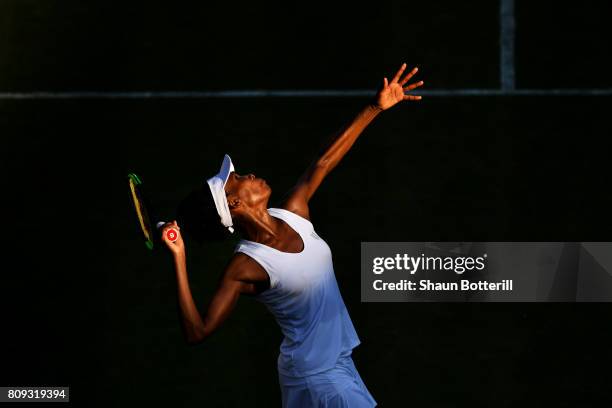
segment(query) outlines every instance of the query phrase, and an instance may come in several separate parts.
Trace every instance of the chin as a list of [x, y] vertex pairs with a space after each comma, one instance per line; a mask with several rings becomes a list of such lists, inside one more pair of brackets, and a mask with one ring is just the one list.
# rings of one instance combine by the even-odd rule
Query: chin
[[266, 202], [270, 198], [272, 191], [271, 187], [270, 187], [266, 184], [264, 184], [262, 193], [263, 191], [263, 197], [264, 195]]

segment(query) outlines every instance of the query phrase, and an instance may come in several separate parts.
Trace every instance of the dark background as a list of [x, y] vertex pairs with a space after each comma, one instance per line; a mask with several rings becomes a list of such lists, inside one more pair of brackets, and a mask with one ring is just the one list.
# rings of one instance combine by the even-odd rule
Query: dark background
[[[281, 406], [275, 360], [282, 337], [276, 323], [261, 304], [244, 297], [219, 331], [203, 344], [191, 348], [183, 342], [177, 312], [174, 276], [168, 254], [147, 252], [138, 235], [124, 176], [132, 170], [140, 174], [161, 211], [171, 217], [178, 199], [218, 170], [223, 153], [231, 154], [238, 172], [255, 172], [273, 187], [272, 205], [297, 179], [324, 140], [369, 101], [364, 97], [263, 98], [17, 99], [1, 97], [0, 106], [2, 208], [5, 228], [0, 292], [2, 353], [0, 385], [70, 385], [72, 406]], [[316, 229], [332, 248], [337, 281], [362, 342], [353, 355], [361, 376], [381, 407], [600, 406], [608, 396], [611, 332], [609, 304], [548, 304], [360, 303], [359, 258], [361, 241], [610, 241], [612, 193], [609, 187], [610, 96], [533, 96], [457, 97], [431, 96], [418, 103], [404, 103], [380, 115], [312, 199], [311, 215]], [[499, 5], [497, 1], [378, 2], [367, 5], [330, 3], [290, 5], [183, 2], [147, 3], [3, 0], [0, 4], [0, 92], [187, 91], [242, 89], [374, 89], [403, 62], [418, 66], [428, 89], [499, 89]], [[568, 3], [516, 0], [516, 72], [518, 89], [611, 88], [610, 28], [601, 2]], [[202, 312], [237, 241], [199, 247], [187, 241], [191, 290]]]

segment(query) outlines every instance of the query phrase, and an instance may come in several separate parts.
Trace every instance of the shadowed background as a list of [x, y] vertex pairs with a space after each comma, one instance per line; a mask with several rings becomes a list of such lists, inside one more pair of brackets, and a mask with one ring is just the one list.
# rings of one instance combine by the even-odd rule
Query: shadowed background
[[[1, 162], [5, 238], [1, 293], [3, 361], [0, 367], [1, 385], [70, 385], [73, 406], [281, 406], [275, 362], [282, 336], [270, 314], [254, 299], [241, 298], [233, 314], [209, 340], [193, 348], [184, 344], [178, 319], [174, 275], [168, 254], [148, 252], [138, 235], [125, 177], [132, 170], [142, 177], [162, 213], [171, 217], [179, 199], [218, 170], [223, 153], [231, 154], [238, 172], [253, 172], [273, 187], [272, 205], [296, 181], [324, 140], [368, 102], [368, 98], [253, 98], [19, 99], [0, 97]], [[313, 197], [311, 211], [314, 227], [332, 248], [337, 281], [362, 342], [353, 355], [363, 380], [381, 407], [416, 406], [587, 406], [605, 399], [606, 378], [595, 371], [610, 362], [609, 304], [389, 304], [360, 302], [359, 259], [361, 241], [610, 241], [612, 197], [609, 187], [609, 96], [555, 96], [429, 97], [418, 103], [405, 103], [381, 114]], [[499, 3], [494, 1], [414, 3], [383, 2], [364, 7], [323, 4], [296, 5], [168, 4], [14, 0], [0, 2], [0, 93], [87, 91], [190, 91], [244, 89], [374, 89], [404, 61], [419, 68], [427, 89], [499, 89]], [[570, 10], [552, 2], [516, 1], [516, 86], [521, 89], [610, 88], [610, 29], [596, 3], [584, 2]], [[233, 250], [235, 241], [201, 247], [187, 241], [191, 289], [202, 313]]]

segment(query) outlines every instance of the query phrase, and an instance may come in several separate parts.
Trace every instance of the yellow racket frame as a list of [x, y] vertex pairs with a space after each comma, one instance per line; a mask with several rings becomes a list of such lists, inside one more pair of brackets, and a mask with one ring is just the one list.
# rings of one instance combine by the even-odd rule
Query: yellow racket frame
[[139, 222], [142, 231], [145, 237], [145, 244], [149, 250], [153, 250], [153, 238], [151, 235], [151, 226], [146, 209], [143, 202], [142, 203], [142, 198], [139, 194], [137, 188], [138, 185], [142, 184], [140, 179], [135, 173], [130, 173], [128, 176], [130, 189], [135, 209]]

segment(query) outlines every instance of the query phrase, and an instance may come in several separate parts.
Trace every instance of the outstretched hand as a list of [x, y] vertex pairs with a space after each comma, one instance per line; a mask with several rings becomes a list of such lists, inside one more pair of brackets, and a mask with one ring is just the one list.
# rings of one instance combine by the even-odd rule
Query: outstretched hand
[[391, 82], [385, 77], [383, 81], [383, 85], [381, 89], [379, 89], [376, 95], [376, 104], [380, 109], [385, 110], [390, 108], [400, 102], [406, 100], [422, 100], [421, 96], [403, 94], [406, 92], [421, 86], [425, 82], [421, 81], [406, 85], [406, 84], [417, 72], [419, 68], [415, 67], [402, 78], [401, 77], [406, 68], [406, 63], [404, 63], [396, 73]]

